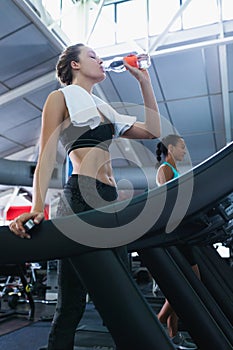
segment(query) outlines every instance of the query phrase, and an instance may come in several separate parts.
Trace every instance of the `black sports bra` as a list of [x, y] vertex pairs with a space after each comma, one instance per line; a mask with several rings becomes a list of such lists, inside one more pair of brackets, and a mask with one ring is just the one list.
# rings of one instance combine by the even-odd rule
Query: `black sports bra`
[[91, 130], [89, 126], [81, 127], [74, 126], [72, 123], [65, 129], [61, 132], [60, 139], [68, 154], [73, 150], [80, 148], [91, 147], [98, 147], [106, 151], [109, 151], [109, 147], [112, 141], [114, 131], [113, 130], [113, 125], [108, 122], [102, 122], [95, 128]]

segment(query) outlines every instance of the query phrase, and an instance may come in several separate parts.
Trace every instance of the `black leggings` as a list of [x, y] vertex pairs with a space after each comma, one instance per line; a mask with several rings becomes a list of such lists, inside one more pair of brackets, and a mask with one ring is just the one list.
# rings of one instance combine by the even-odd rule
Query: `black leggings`
[[57, 214], [58, 217], [63, 216], [72, 215], [72, 214], [90, 210], [94, 208], [100, 208], [109, 203], [104, 202], [113, 202], [118, 198], [117, 189], [114, 187], [104, 183], [91, 177], [80, 175], [75, 174], [70, 177], [68, 181], [64, 187], [64, 190], [58, 205]]
[[[58, 299], [49, 339], [48, 350], [73, 350], [75, 332], [84, 312], [86, 303], [86, 291], [85, 287], [75, 271], [78, 270], [74, 258], [63, 259], [59, 261], [58, 297]], [[104, 201], [111, 202], [117, 200], [117, 191], [115, 187], [110, 186], [90, 177], [77, 175], [72, 175], [65, 186], [64, 191], [59, 201], [57, 212], [57, 216], [65, 216], [103, 206]], [[127, 252], [126, 247], [122, 247], [114, 249], [118, 257], [126, 263], [127, 257]]]

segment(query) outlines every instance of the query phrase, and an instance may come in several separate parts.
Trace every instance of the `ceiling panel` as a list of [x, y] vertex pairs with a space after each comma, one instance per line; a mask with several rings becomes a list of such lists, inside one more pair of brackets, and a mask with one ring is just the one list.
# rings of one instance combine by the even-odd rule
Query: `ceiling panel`
[[[40, 131], [41, 119], [41, 111], [46, 98], [51, 91], [59, 86], [55, 78], [55, 66], [59, 55], [62, 49], [62, 44], [54, 36], [43, 24], [37, 16], [24, 1], [19, 2], [20, 7], [16, 6], [17, 2], [10, 0], [0, 0], [0, 42], [1, 56], [0, 79], [0, 122], [1, 126], [0, 131], [0, 157], [11, 156], [28, 148], [33, 152], [34, 148], [30, 146], [37, 145]], [[50, 78], [46, 78], [51, 71], [53, 73]]]
[[203, 56], [204, 61], [204, 65], [205, 67], [208, 84], [208, 89], [210, 94], [214, 94], [218, 93], [219, 94], [221, 90], [221, 82], [219, 64], [219, 58], [218, 47], [212, 47], [210, 48], [206, 48], [204, 51], [204, 58]]
[[4, 104], [4, 105], [0, 107], [0, 114], [4, 121], [1, 126], [0, 133], [3, 133], [12, 128], [17, 128], [20, 124], [28, 122], [32, 119], [39, 116], [40, 115], [40, 111], [36, 108], [21, 98], [20, 100], [13, 100], [15, 101], [8, 104]]
[[0, 83], [0, 95], [8, 91], [8, 90], [5, 86]]
[[40, 111], [42, 111], [42, 108], [50, 92], [60, 87], [60, 83], [59, 85], [58, 81], [54, 80], [49, 84], [29, 93], [25, 95], [26, 100], [31, 103], [35, 106], [37, 106]]
[[179, 132], [179, 133], [184, 134], [206, 132], [212, 132], [213, 128], [211, 118], [211, 114], [209, 101], [208, 97], [199, 97], [199, 98], [180, 100], [169, 102], [167, 103], [168, 107], [173, 123]]
[[170, 55], [157, 58], [155, 62], [162, 89], [166, 100], [175, 99], [185, 98], [207, 94], [207, 89], [204, 66], [202, 57], [201, 50], [196, 51], [184, 52]]
[[[7, 79], [4, 83], [11, 89], [15, 88], [27, 82], [32, 81], [32, 80], [47, 74], [49, 72], [54, 71], [55, 73], [55, 68], [58, 56], [57, 56], [42, 63], [41, 64], [38, 57], [37, 63], [33, 62], [32, 63], [31, 67], [24, 71], [22, 71], [18, 74], [9, 79]], [[55, 74], [54, 72], [54, 76], [55, 78]]]
[[137, 84], [135, 84], [134, 79], [131, 75], [127, 74], [128, 72], [126, 71], [122, 73], [116, 73], [112, 72], [111, 74], [112, 80], [112, 82], [119, 95], [120, 100], [124, 102], [136, 103], [138, 104], [142, 103], [142, 98]]
[[188, 152], [189, 152], [190, 158], [193, 165], [197, 165], [198, 164], [209, 157], [213, 154], [213, 149], [215, 149], [215, 146], [214, 135], [210, 133], [202, 133], [204, 134], [185, 135], [185, 140]]
[[[105, 100], [111, 103], [112, 102], [119, 102], [119, 96], [118, 92], [112, 82], [111, 76], [109, 74], [107, 78], [102, 82], [98, 85], [100, 86], [105, 98]], [[98, 95], [98, 89], [94, 87], [93, 92]]]
[[150, 75], [151, 80], [153, 88], [156, 98], [158, 102], [162, 101], [165, 99], [163, 93], [161, 85], [161, 82], [158, 75], [158, 71], [156, 63], [156, 57], [152, 57], [151, 60], [151, 68], [149, 69]]
[[159, 110], [162, 117], [163, 118], [164, 118], [168, 120], [170, 120], [170, 115], [167, 107], [167, 103], [163, 102], [163, 103], [161, 102], [159, 103], [158, 104]]
[[223, 113], [222, 96], [219, 94], [217, 95], [210, 96], [211, 108], [213, 120], [213, 128], [215, 136], [216, 144], [216, 148], [219, 149], [225, 146], [225, 142], [226, 138], [225, 133], [225, 127], [224, 118], [221, 117], [225, 114]]
[[229, 90], [232, 91], [233, 91], [233, 63], [232, 65], [233, 59], [233, 45], [231, 44], [232, 45], [228, 45], [227, 50], [227, 60], [228, 64], [227, 68], [228, 74], [229, 86]]
[[39, 31], [35, 26], [31, 24], [24, 28], [1, 40], [1, 61], [0, 80], [4, 82], [15, 76], [19, 75], [19, 73], [26, 71], [32, 67], [44, 62], [45, 62], [53, 57], [57, 54], [48, 41]]
[[22, 125], [17, 126], [17, 128], [13, 127], [4, 133], [4, 137], [11, 139], [15, 140], [14, 141], [27, 147], [31, 146], [35, 144], [35, 140], [38, 140], [40, 132], [41, 122], [41, 116], [38, 117], [33, 119], [29, 121], [21, 124]]
[[12, 1], [6, 0], [1, 0], [0, 3], [0, 38], [2, 38], [10, 34], [11, 33], [16, 31], [30, 23], [29, 19], [24, 15]]
[[9, 155], [10, 154], [12, 154], [21, 150], [23, 150], [24, 146], [23, 146], [5, 138], [0, 135], [0, 144], [1, 154], [1, 158], [3, 158]]
[[148, 152], [145, 152], [146, 154], [147, 159], [145, 161], [145, 166], [153, 166], [156, 162], [156, 151], [157, 143], [160, 141], [156, 139], [152, 140], [141, 140], [141, 144], [145, 147], [145, 151], [147, 148]]

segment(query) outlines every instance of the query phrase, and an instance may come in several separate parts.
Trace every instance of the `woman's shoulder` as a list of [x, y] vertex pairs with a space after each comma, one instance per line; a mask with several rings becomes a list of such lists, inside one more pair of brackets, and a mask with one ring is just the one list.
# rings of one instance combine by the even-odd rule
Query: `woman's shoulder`
[[172, 167], [169, 163], [165, 162], [161, 164], [157, 170], [156, 180], [157, 184], [161, 185], [172, 179], [173, 179], [174, 175], [173, 172]]
[[165, 162], [164, 162], [160, 164], [158, 168], [158, 171], [162, 169], [163, 171], [166, 167], [169, 168], [171, 167], [169, 163]]
[[57, 90], [51, 91], [47, 98], [45, 105], [45, 110], [51, 111], [59, 111], [64, 115], [65, 112], [66, 114], [66, 105], [64, 96], [61, 91]]
[[157, 173], [163, 173], [163, 174], [168, 172], [168, 173], [172, 172], [172, 168], [171, 167], [168, 163], [165, 162], [161, 164], [160, 165], [157, 170]]
[[61, 98], [63, 95], [60, 89], [57, 89], [52, 91], [48, 94], [48, 98]]
[[54, 101], [55, 102], [61, 100], [59, 101], [64, 101], [64, 96], [60, 89], [56, 89], [58, 90], [52, 90], [54, 91], [50, 92], [47, 98], [47, 100], [52, 101], [50, 102]]

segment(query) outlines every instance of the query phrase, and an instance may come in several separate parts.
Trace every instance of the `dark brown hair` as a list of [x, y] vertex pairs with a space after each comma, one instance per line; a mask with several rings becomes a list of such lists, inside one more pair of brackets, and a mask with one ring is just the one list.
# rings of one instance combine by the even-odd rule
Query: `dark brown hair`
[[176, 146], [177, 142], [181, 139], [182, 139], [182, 137], [176, 134], [170, 134], [162, 139], [157, 145], [156, 152], [156, 157], [159, 163], [161, 160], [161, 156], [162, 154], [165, 158], [168, 154], [168, 145], [170, 144], [174, 146]]
[[73, 78], [72, 74], [71, 61], [74, 61], [79, 62], [79, 57], [81, 50], [81, 48], [85, 46], [84, 44], [80, 43], [73, 45], [66, 48], [61, 54], [58, 60], [56, 67], [56, 74], [57, 78], [62, 84], [69, 85], [72, 83], [72, 78]]

